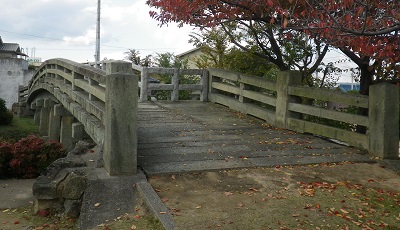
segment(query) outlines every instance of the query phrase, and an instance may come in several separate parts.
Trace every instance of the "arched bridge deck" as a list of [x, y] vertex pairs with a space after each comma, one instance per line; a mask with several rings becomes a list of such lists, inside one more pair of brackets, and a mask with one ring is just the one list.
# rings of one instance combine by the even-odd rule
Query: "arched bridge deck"
[[280, 129], [267, 125], [261, 120], [235, 111], [217, 104], [192, 101], [184, 102], [153, 102], [139, 103], [138, 118], [138, 165], [148, 174], [191, 172], [197, 171], [270, 166], [278, 166], [302, 164], [314, 164], [330, 162], [355, 161], [370, 161], [368, 157], [360, 154], [361, 150], [337, 144], [327, 140], [312, 135], [302, 134], [284, 129]]
[[[388, 84], [371, 85], [370, 96], [348, 94], [327, 89], [318, 89], [301, 86], [301, 77], [295, 72], [281, 72], [275, 81], [218, 69], [198, 70], [167, 68], [139, 67], [126, 62], [114, 61], [103, 65], [103, 70], [63, 59], [54, 59], [44, 62], [32, 79], [28, 87], [20, 88], [20, 104], [28, 104], [26, 108], [35, 110], [35, 121], [40, 127], [41, 135], [50, 140], [59, 140], [66, 146], [72, 147], [76, 141], [88, 136], [97, 144], [104, 147], [103, 156], [105, 168], [111, 175], [134, 174], [138, 164], [147, 174], [187, 172], [203, 170], [298, 164], [320, 163], [346, 161], [370, 161], [367, 156], [360, 155], [359, 149], [345, 147], [311, 135], [306, 135], [295, 133], [311, 133], [346, 142], [350, 145], [368, 151], [370, 155], [390, 159], [398, 159], [399, 113], [399, 91], [396, 86]], [[368, 116], [354, 114], [328, 107], [331, 102], [368, 111]], [[170, 91], [170, 102], [147, 101], [156, 90]], [[325, 120], [341, 124], [364, 127], [369, 131], [363, 134], [335, 125], [326, 125], [319, 122]], [[162, 74], [171, 76], [171, 84], [155, 84], [150, 81], [150, 74]], [[180, 91], [188, 91], [201, 101], [180, 101]], [[187, 76], [194, 82], [188, 84], [180, 81]], [[301, 103], [306, 98], [315, 102], [312, 105]], [[265, 122], [284, 129], [279, 129], [263, 124]]]

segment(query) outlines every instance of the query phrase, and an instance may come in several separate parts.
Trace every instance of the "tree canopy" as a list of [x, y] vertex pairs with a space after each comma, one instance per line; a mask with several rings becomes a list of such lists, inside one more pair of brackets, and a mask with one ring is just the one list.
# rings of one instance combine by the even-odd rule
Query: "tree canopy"
[[400, 62], [400, 1], [396, 0], [243, 0], [239, 1], [235, 0], [147, 0], [147, 4], [156, 9], [149, 14], [163, 25], [172, 22], [194, 25], [200, 27], [211, 27], [226, 22], [251, 21], [267, 23], [287, 31], [302, 31], [319, 40], [339, 48], [345, 49], [388, 62]]

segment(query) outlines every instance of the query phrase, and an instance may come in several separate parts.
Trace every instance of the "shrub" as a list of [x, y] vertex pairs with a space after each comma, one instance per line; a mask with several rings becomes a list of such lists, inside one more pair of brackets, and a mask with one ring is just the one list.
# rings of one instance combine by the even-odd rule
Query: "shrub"
[[9, 177], [11, 169], [10, 168], [9, 163], [12, 158], [12, 144], [9, 143], [4, 141], [0, 140], [0, 178], [3, 177]]
[[10, 125], [12, 122], [13, 116], [12, 112], [11, 112], [7, 109], [5, 100], [1, 98], [0, 99], [0, 125]]
[[47, 166], [57, 159], [65, 156], [66, 154], [61, 143], [52, 141], [53, 142], [44, 142], [44, 140], [34, 135], [30, 135], [13, 144], [5, 142], [0, 143], [0, 161], [2, 173], [1, 172], [0, 177], [32, 178], [39, 176], [39, 174], [45, 170]]

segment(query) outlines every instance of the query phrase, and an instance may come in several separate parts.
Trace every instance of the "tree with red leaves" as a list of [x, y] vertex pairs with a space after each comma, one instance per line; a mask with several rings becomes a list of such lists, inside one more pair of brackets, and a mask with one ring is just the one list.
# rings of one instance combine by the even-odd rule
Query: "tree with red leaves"
[[308, 35], [316, 41], [328, 44], [340, 49], [360, 67], [361, 75], [361, 94], [368, 94], [368, 86], [373, 83], [375, 73], [380, 71], [395, 77], [399, 76], [400, 50], [400, 12], [400, 0], [240, 0], [148, 0], [146, 3], [158, 11], [151, 11], [150, 15], [163, 25], [172, 22], [177, 22], [181, 25], [188, 24], [200, 27], [212, 27], [229, 23], [244, 23], [261, 25], [265, 28], [273, 28], [286, 33], [286, 38], [290, 40], [294, 31], [299, 31]]

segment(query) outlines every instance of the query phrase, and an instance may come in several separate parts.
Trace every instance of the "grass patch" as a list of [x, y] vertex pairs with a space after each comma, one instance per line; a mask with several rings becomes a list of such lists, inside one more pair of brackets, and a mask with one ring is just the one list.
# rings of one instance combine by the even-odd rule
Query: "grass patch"
[[34, 123], [33, 118], [24, 118], [14, 117], [13, 120], [12, 124], [7, 126], [0, 126], [0, 139], [11, 142], [14, 142], [29, 135], [29, 134], [33, 134], [38, 135], [39, 133], [39, 127], [35, 124]]
[[59, 216], [54, 213], [52, 213], [47, 216], [42, 216], [33, 214], [32, 207], [25, 207], [21, 208], [16, 208], [10, 209], [0, 210], [0, 229], [18, 230], [23, 229], [61, 229], [70, 230], [76, 229], [76, 219], [68, 218], [64, 216]]

